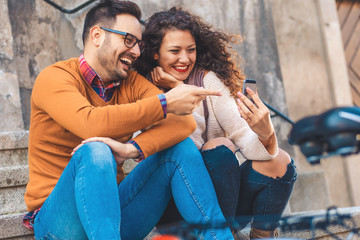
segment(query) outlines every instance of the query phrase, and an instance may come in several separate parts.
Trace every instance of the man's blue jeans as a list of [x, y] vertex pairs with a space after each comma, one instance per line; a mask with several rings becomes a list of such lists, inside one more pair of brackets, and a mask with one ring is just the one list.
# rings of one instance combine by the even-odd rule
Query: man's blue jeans
[[[151, 231], [162, 215], [168, 203], [171, 196], [173, 196], [178, 209], [186, 221], [193, 223], [224, 223], [225, 219], [216, 200], [216, 194], [208, 173], [205, 167], [200, 154], [196, 147], [189, 138], [166, 150], [160, 152], [149, 157], [137, 165], [127, 177], [118, 186], [116, 180], [116, 164], [110, 148], [106, 144], [99, 142], [87, 143], [76, 152], [63, 172], [57, 184], [43, 205], [34, 222], [35, 239], [142, 239]], [[206, 239], [233, 239], [230, 229], [208, 229], [204, 234]]]

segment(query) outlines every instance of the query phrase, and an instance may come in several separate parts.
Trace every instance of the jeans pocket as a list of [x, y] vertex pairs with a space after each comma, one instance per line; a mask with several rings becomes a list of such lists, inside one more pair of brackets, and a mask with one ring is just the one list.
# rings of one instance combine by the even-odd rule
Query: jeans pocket
[[47, 227], [43, 226], [42, 216], [46, 213], [46, 207], [43, 206], [46, 204], [44, 204], [40, 211], [39, 211], [35, 217], [33, 225], [34, 229], [34, 231], [35, 239], [40, 240], [60, 240], [62, 239], [58, 237], [53, 234], [54, 233], [49, 232], [49, 229], [47, 229], [48, 225], [49, 224], [45, 224], [46, 226]]
[[36, 237], [35, 235], [35, 239], [38, 240], [61, 240], [61, 239], [57, 237], [53, 234], [49, 232], [47, 234], [41, 237]]

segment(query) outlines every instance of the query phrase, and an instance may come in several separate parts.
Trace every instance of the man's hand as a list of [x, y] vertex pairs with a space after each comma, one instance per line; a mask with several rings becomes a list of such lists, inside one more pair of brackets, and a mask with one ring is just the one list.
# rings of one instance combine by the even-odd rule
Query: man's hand
[[129, 143], [124, 143], [126, 144], [117, 141], [110, 138], [102, 137], [93, 137], [82, 141], [78, 146], [74, 148], [71, 154], [72, 155], [82, 146], [86, 143], [91, 142], [96, 142], [94, 141], [102, 142], [108, 145], [111, 149], [117, 164], [121, 164], [125, 162], [127, 160], [131, 158], [135, 159], [141, 156], [138, 150], [134, 145]]
[[221, 96], [221, 93], [217, 91], [205, 89], [200, 87], [184, 84], [178, 86], [165, 93], [166, 98], [167, 102], [167, 107], [168, 113], [172, 113], [178, 115], [187, 115], [192, 113], [200, 103], [201, 101], [206, 99], [206, 96]]
[[159, 87], [163, 89], [171, 89], [183, 83], [184, 82], [177, 79], [163, 70], [164, 69], [158, 66], [159, 67], [155, 67], [151, 72], [151, 79], [154, 84]]

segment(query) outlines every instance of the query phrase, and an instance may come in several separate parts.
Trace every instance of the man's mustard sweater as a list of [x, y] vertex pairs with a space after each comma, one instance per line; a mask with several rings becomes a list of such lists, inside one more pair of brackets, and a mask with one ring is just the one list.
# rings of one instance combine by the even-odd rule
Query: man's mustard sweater
[[[190, 116], [177, 116], [169, 113], [165, 120], [163, 110], [157, 95], [162, 93], [160, 90], [140, 75], [135, 72], [130, 71], [128, 76], [115, 91], [112, 98], [109, 102], [103, 101], [85, 80], [81, 73], [78, 58], [71, 58], [48, 67], [41, 72], [35, 82], [32, 93], [31, 102], [31, 116], [29, 134], [29, 181], [25, 195], [25, 202], [29, 212], [39, 208], [52, 191], [64, 169], [70, 160], [72, 150], [84, 139], [95, 136], [112, 138], [124, 143], [132, 138], [133, 132], [152, 126], [133, 139], [141, 148], [145, 157], [167, 148], [181, 141], [190, 135], [196, 128], [195, 120]], [[122, 167], [118, 167], [120, 181], [125, 177]]]

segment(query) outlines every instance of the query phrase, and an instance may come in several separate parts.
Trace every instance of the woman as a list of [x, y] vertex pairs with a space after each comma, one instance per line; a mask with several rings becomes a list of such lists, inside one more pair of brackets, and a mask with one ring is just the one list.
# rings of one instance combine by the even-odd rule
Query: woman
[[[244, 77], [237, 69], [231, 58], [228, 48], [229, 43], [232, 43], [231, 37], [221, 32], [213, 30], [211, 26], [203, 23], [201, 19], [180, 8], [172, 8], [167, 11], [156, 13], [149, 19], [142, 38], [146, 43], [146, 49], [137, 61], [135, 66], [137, 71], [161, 88], [167, 90], [182, 84], [191, 84], [210, 89], [215, 89], [222, 92], [222, 97], [209, 97], [197, 108], [193, 114], [198, 127], [191, 137], [201, 153], [214, 185], [221, 208], [226, 217], [241, 216], [253, 216], [250, 238], [266, 238], [274, 236], [278, 221], [285, 208], [291, 194], [296, 177], [295, 166], [287, 153], [278, 148], [275, 132], [269, 116], [269, 111], [259, 98], [258, 94], [246, 88], [253, 102], [240, 93], [241, 87]], [[161, 222], [167, 223], [179, 219], [175, 215], [175, 205], [170, 204]], [[239, 166], [235, 153], [237, 148], [247, 160]], [[252, 219], [245, 217], [246, 221], [242, 227]], [[237, 95], [237, 105], [235, 100]]]

